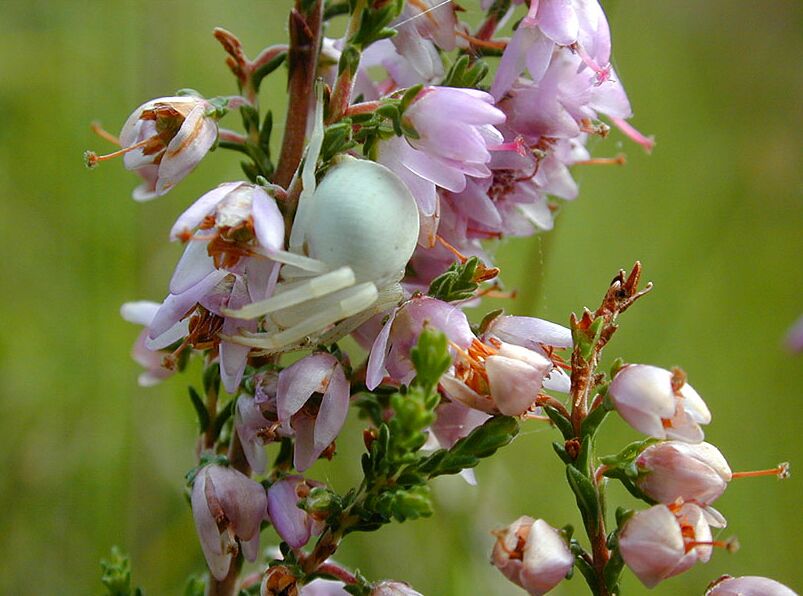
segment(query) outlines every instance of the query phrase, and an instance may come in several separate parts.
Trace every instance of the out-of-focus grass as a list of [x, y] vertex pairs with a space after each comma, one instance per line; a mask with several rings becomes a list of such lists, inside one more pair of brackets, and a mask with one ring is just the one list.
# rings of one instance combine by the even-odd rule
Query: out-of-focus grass
[[[0, 593], [99, 594], [97, 561], [115, 543], [132, 553], [135, 579], [152, 594], [177, 593], [187, 574], [203, 566], [183, 492], [182, 475], [193, 463], [193, 414], [180, 378], [148, 391], [135, 387], [136, 366], [126, 357], [137, 330], [118, 319], [118, 306], [130, 298], [161, 299], [179, 248], [165, 242], [170, 222], [191, 200], [218, 182], [239, 176], [236, 158], [218, 152], [168, 197], [137, 206], [127, 196], [136, 180], [115, 163], [90, 173], [81, 168], [81, 151], [105, 146], [88, 132], [88, 123], [97, 118], [114, 131], [141, 101], [190, 86], [210, 95], [234, 92], [210, 30], [217, 24], [238, 32], [250, 53], [284, 38], [285, 1], [72, 2], [11, 0], [0, 15], [0, 210], [4, 255], [3, 294], [8, 302], [0, 329]], [[665, 366], [682, 365], [715, 414], [706, 436], [726, 453], [735, 469], [753, 469], [799, 458], [801, 361], [780, 350], [781, 336], [803, 308], [800, 178], [801, 8], [797, 2], [687, 2], [618, 2], [609, 6], [615, 62], [636, 111], [635, 124], [658, 139], [656, 153], [648, 157], [617, 135], [595, 147], [597, 155], [629, 154], [627, 168], [577, 167], [582, 197], [564, 208], [554, 233], [527, 241], [509, 240], [497, 250], [508, 285], [521, 289], [519, 301], [503, 304], [509, 311], [565, 321], [570, 311], [596, 304], [613, 272], [640, 258], [657, 289], [625, 316], [608, 355]], [[371, 576], [407, 579], [426, 594], [514, 594], [487, 563], [490, 530], [526, 513], [559, 525], [577, 521], [557, 459], [551, 453], [552, 431], [529, 422], [511, 448], [478, 469], [478, 489], [451, 478], [436, 481], [436, 517], [348, 539], [337, 557]], [[731, 522], [723, 536], [738, 535], [743, 547], [737, 554], [716, 553], [712, 562], [658, 588], [657, 594], [695, 593], [721, 573], [770, 575], [800, 589], [800, 481], [796, 476], [783, 484], [771, 479], [737, 480], [717, 504]], [[316, 466], [315, 472], [342, 490], [358, 480], [359, 422], [354, 421], [339, 443], [339, 463]], [[601, 448], [612, 450], [635, 434], [613, 419], [604, 430]], [[262, 100], [281, 114], [285, 98], [281, 81]], [[577, 577], [555, 593], [585, 593]], [[631, 576], [624, 584], [629, 594], [644, 590]], [[634, 504], [615, 488], [610, 501]]]

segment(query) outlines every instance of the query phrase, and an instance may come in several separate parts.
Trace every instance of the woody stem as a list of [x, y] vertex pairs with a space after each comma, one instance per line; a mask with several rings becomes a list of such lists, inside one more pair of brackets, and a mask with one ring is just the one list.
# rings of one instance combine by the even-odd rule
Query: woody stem
[[314, 97], [313, 90], [317, 67], [323, 12], [323, 1], [319, 0], [304, 14], [301, 0], [296, 0], [296, 7], [290, 12], [289, 29], [290, 42], [288, 53], [289, 76], [288, 83], [288, 109], [282, 146], [273, 182], [284, 188], [289, 184], [301, 160], [303, 154], [310, 104]]

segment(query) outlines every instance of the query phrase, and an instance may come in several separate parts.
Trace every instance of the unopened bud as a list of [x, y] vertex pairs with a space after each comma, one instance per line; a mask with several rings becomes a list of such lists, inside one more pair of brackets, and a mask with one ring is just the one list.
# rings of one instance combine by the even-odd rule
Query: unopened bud
[[565, 539], [560, 532], [542, 520], [534, 520], [530, 517], [524, 515], [507, 528], [497, 533], [497, 542], [493, 549], [491, 561], [509, 580], [525, 589], [531, 595], [543, 595], [561, 582], [573, 567], [574, 557], [568, 547]]

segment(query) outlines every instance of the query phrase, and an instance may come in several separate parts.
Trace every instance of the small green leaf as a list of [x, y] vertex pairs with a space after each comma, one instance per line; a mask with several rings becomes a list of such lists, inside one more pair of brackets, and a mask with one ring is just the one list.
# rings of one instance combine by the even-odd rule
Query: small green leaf
[[566, 440], [574, 439], [574, 430], [571, 422], [556, 409], [548, 405], [544, 405], [543, 410], [556, 426]]
[[583, 421], [581, 427], [581, 435], [593, 437], [602, 423], [605, 419], [610, 411], [610, 401], [604, 399], [601, 404], [592, 411]]
[[476, 466], [481, 459], [491, 456], [499, 449], [509, 444], [519, 431], [518, 422], [514, 417], [502, 416], [497, 416], [489, 419], [482, 425], [473, 430], [469, 435], [457, 441], [453, 447], [446, 452], [440, 451], [434, 453], [422, 465], [422, 469], [431, 477], [447, 474], [458, 474], [462, 469]]
[[219, 365], [215, 363], [205, 368], [203, 375], [203, 382], [204, 392], [208, 395], [210, 392], [219, 393], [220, 381]]
[[411, 349], [410, 357], [416, 370], [416, 383], [429, 390], [437, 386], [441, 377], [451, 365], [451, 356], [448, 349], [448, 339], [444, 333], [436, 329], [425, 327], [419, 336], [417, 344]]
[[430, 285], [428, 295], [443, 301], [448, 302], [470, 298], [480, 285], [474, 281], [475, 273], [480, 261], [477, 257], [471, 257], [464, 263], [453, 263], [446, 272], [434, 279]]
[[205, 433], [209, 425], [209, 415], [206, 407], [203, 401], [195, 389], [191, 386], [188, 387], [189, 396], [196, 413], [198, 420], [200, 433]]
[[573, 459], [568, 453], [565, 448], [564, 443], [558, 442], [553, 442], [552, 445], [553, 449], [563, 462], [568, 465], [573, 463]]
[[131, 582], [131, 570], [129, 558], [116, 546], [112, 546], [110, 559], [105, 559], [101, 560], [100, 564], [102, 572], [101, 581], [105, 587], [109, 596], [130, 596], [142, 593], [137, 587], [132, 593]]
[[573, 465], [566, 465], [566, 473], [569, 485], [575, 495], [577, 503], [587, 527], [592, 527], [592, 524], [596, 524], [599, 513], [598, 495], [590, 479]]
[[399, 108], [402, 113], [406, 111], [419, 94], [423, 88], [423, 84], [418, 84], [408, 88], [404, 93], [401, 100]]
[[360, 63], [361, 53], [358, 48], [349, 44], [342, 50], [338, 66], [338, 75], [342, 75], [347, 72], [349, 76], [353, 76], [357, 71]]
[[270, 143], [273, 127], [273, 117], [271, 109], [267, 111], [261, 127], [259, 137], [259, 145], [267, 157], [270, 158]]
[[217, 415], [214, 422], [213, 435], [214, 437], [218, 437], [224, 425], [232, 415], [233, 413], [236, 400], [231, 399]]

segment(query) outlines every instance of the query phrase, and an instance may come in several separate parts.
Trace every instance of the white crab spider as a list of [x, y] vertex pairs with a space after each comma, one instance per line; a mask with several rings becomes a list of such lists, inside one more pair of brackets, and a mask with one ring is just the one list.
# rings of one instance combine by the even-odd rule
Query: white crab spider
[[271, 258], [284, 264], [281, 271], [282, 278], [273, 296], [236, 310], [225, 310], [224, 315], [244, 319], [266, 316], [267, 333], [246, 333], [229, 339], [238, 343], [272, 352], [282, 352], [313, 343], [330, 343], [345, 335], [369, 318], [402, 298], [400, 280], [416, 245], [419, 232], [419, 216], [415, 200], [401, 179], [386, 167], [371, 161], [341, 155], [316, 188], [315, 170], [324, 137], [322, 103], [319, 98], [316, 108], [314, 128], [301, 174], [303, 186], [289, 241], [288, 251], [271, 254]]

